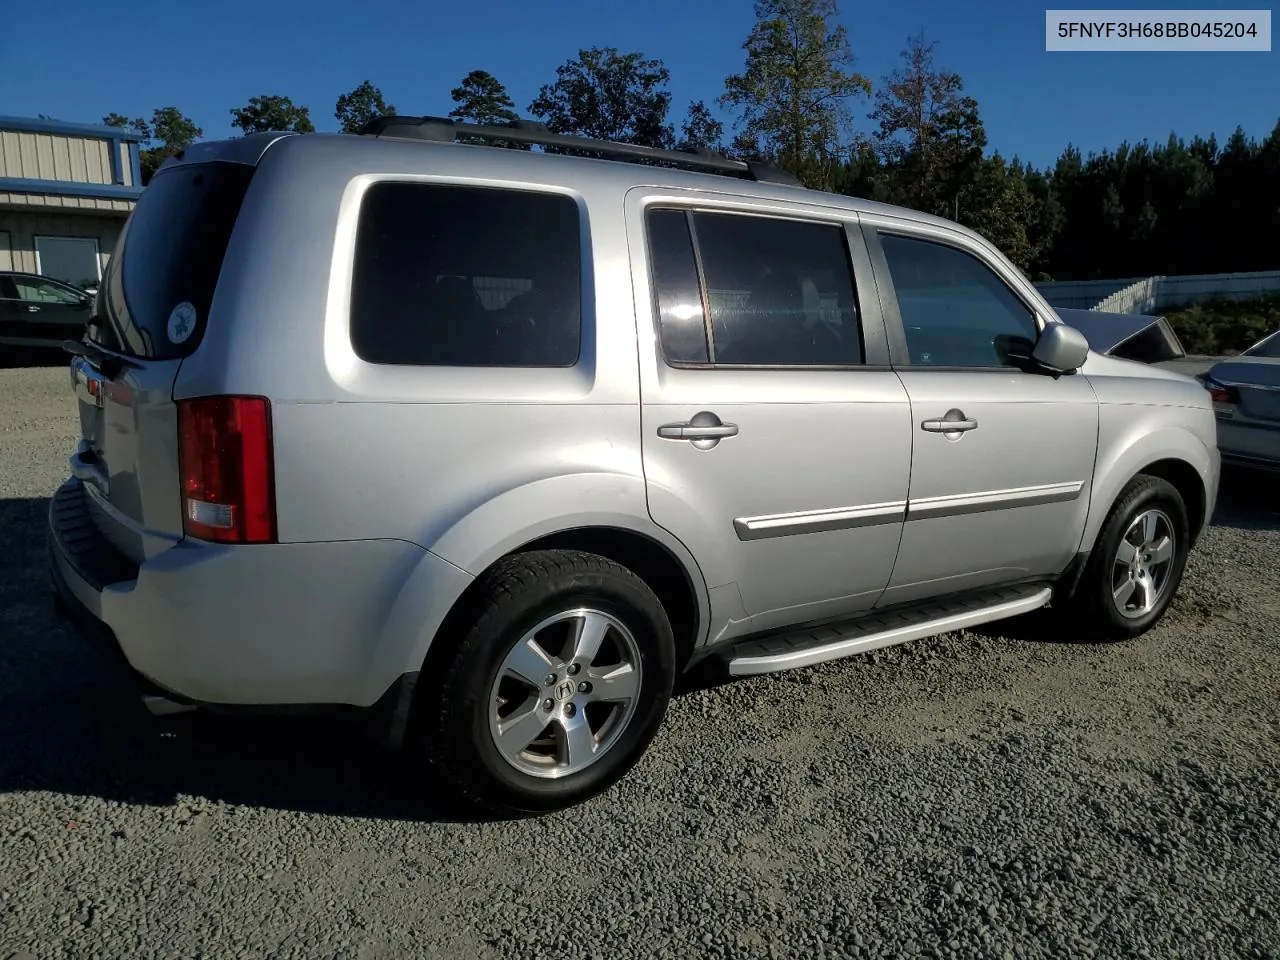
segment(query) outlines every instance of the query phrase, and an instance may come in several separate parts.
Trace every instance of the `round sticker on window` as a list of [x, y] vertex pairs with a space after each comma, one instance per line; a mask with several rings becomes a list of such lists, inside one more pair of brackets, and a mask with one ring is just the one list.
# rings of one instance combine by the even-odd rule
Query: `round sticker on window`
[[184, 301], [174, 307], [169, 316], [167, 326], [167, 331], [170, 341], [176, 344], [184, 343], [194, 331], [196, 323], [196, 309], [192, 303]]

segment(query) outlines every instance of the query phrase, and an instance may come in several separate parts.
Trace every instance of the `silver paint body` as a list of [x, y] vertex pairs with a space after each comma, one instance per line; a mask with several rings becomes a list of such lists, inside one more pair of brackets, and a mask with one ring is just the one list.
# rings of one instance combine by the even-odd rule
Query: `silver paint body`
[[[542, 536], [586, 526], [640, 534], [660, 545], [682, 566], [696, 594], [698, 648], [802, 622], [845, 617], [879, 606], [1012, 581], [1056, 577], [1091, 544], [1120, 489], [1148, 463], [1175, 458], [1195, 468], [1211, 510], [1219, 484], [1215, 421], [1205, 390], [1189, 378], [1093, 353], [1077, 374], [1055, 377], [1008, 369], [920, 370], [889, 363], [888, 345], [902, 335], [890, 285], [865, 238], [880, 224], [958, 245], [983, 259], [1046, 323], [1061, 322], [1028, 280], [982, 237], [944, 220], [852, 198], [713, 175], [484, 147], [327, 135], [263, 135], [190, 147], [182, 163], [221, 159], [258, 164], [226, 256], [204, 340], [189, 359], [134, 368], [98, 410], [80, 396], [84, 432], [106, 470], [73, 456], [72, 472], [85, 479], [98, 526], [120, 550], [142, 562], [138, 580], [98, 592], [58, 561], [78, 598], [112, 628], [133, 666], [162, 686], [192, 699], [231, 704], [374, 703], [402, 674], [418, 670], [442, 620], [465, 588], [500, 557]], [[584, 241], [583, 338], [579, 364], [566, 369], [476, 369], [376, 366], [356, 357], [347, 331], [353, 244], [362, 195], [372, 182], [387, 179], [525, 187], [562, 193], [579, 203]], [[883, 362], [863, 369], [676, 369], [663, 362], [655, 324], [642, 211], [655, 201], [843, 224], [850, 240], [869, 360]], [[226, 393], [268, 396], [271, 402], [279, 544], [221, 547], [182, 538], [174, 399]], [[657, 430], [708, 411], [739, 430], [705, 449]], [[919, 426], [955, 408], [978, 424], [974, 430], [932, 432]]]

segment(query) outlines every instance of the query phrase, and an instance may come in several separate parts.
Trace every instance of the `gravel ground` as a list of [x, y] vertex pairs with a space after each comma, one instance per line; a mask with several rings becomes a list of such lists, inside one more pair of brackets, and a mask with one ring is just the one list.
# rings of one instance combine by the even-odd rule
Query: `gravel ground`
[[1161, 627], [1130, 645], [1103, 646], [1053, 641], [1041, 616], [802, 671], [682, 694], [648, 755], [618, 789], [579, 809], [532, 821], [474, 824], [437, 805], [413, 807], [404, 771], [341, 724], [183, 717], [155, 722], [51, 615], [44, 577], [42, 527], [47, 496], [60, 479], [75, 428], [62, 368], [0, 371], [0, 957], [774, 957], [1280, 957], [1280, 792], [1280, 510], [1262, 482], [1229, 477], [1214, 527], [1193, 557], [1180, 597]]

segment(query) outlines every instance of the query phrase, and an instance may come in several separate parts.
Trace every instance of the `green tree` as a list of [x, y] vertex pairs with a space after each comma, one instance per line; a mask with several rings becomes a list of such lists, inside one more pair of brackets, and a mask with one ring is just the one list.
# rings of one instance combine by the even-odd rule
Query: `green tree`
[[[519, 119], [513, 102], [503, 84], [487, 71], [474, 69], [464, 77], [460, 84], [451, 91], [451, 98], [456, 105], [448, 114], [451, 118], [481, 125], [487, 125], [511, 123]], [[476, 142], [500, 147], [529, 150], [531, 145], [512, 141], [498, 140], [481, 141]]]
[[871, 93], [869, 79], [852, 70], [854, 58], [845, 28], [839, 24], [835, 0], [756, 0], [755, 9], [756, 22], [743, 46], [746, 52], [744, 71], [727, 78], [720, 105], [739, 110], [739, 129], [758, 145], [759, 149], [810, 186], [829, 188], [834, 181], [838, 158], [852, 126], [848, 100]]
[[386, 102], [380, 89], [367, 79], [352, 90], [339, 96], [336, 101], [334, 116], [339, 122], [341, 133], [358, 134], [369, 121], [378, 117], [396, 115], [396, 108]]
[[232, 108], [233, 126], [238, 127], [244, 135], [260, 132], [277, 131], [290, 131], [298, 133], [313, 133], [315, 129], [309, 115], [309, 107], [295, 105], [289, 97], [276, 95], [254, 96], [244, 107]]
[[580, 49], [577, 57], [557, 67], [557, 81], [543, 86], [529, 108], [530, 113], [542, 119], [553, 132], [655, 147], [669, 147], [673, 140], [673, 131], [667, 120], [672, 95], [665, 89], [670, 73], [660, 60], [646, 58], [638, 52], [622, 54], [615, 48]]
[[143, 138], [139, 152], [142, 185], [146, 185], [159, 167], [167, 158], [184, 150], [203, 135], [203, 130], [175, 106], [165, 106], [154, 110], [150, 121], [139, 118], [130, 120], [118, 113], [108, 114], [103, 120], [105, 125], [130, 129]]
[[113, 112], [103, 118], [103, 124], [112, 127], [129, 129], [148, 140], [152, 137], [150, 126], [146, 120], [142, 118], [131, 119], [121, 114]]
[[927, 41], [922, 33], [908, 38], [900, 67], [884, 79], [876, 95], [876, 107], [869, 116], [878, 123], [874, 137], [885, 163], [894, 169], [896, 186], [894, 191], [897, 202], [931, 213], [956, 217], [961, 195], [978, 174], [987, 140], [975, 100], [963, 93], [963, 81], [957, 73], [937, 68], [934, 61], [935, 42]]
[[998, 153], [981, 161], [971, 183], [960, 198], [958, 206], [958, 221], [979, 233], [996, 246], [1017, 266], [1025, 272], [1031, 267], [1033, 250], [1028, 237], [1028, 225], [1034, 213], [1034, 203], [1020, 162], [1007, 163]]
[[681, 128], [683, 145], [688, 147], [703, 148], [718, 152], [723, 149], [724, 126], [722, 122], [713, 117], [709, 109], [701, 99], [690, 104], [686, 118]]
[[473, 70], [464, 77], [459, 86], [452, 90], [450, 96], [456, 105], [449, 113], [449, 117], [481, 125], [512, 122], [518, 119], [514, 104], [503, 84], [489, 72], [482, 70]]

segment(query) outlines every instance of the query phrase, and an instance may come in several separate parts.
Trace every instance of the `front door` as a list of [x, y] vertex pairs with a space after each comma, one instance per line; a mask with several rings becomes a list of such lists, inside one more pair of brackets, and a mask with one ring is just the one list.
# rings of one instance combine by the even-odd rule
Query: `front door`
[[1099, 415], [1096, 397], [1085, 376], [1054, 376], [1032, 371], [1016, 357], [1029, 355], [1038, 334], [1037, 317], [1027, 299], [1016, 291], [1017, 277], [1000, 275], [1006, 266], [963, 238], [885, 220], [864, 225], [897, 354], [894, 361], [910, 398], [913, 441], [908, 513], [897, 561], [882, 605], [1061, 573], [1078, 550], [1088, 509], [1096, 453]]
[[91, 313], [91, 303], [85, 295], [62, 284], [37, 276], [21, 274], [13, 274], [0, 280], [0, 335], [12, 343], [38, 345], [59, 345], [66, 339], [79, 340]]
[[745, 198], [664, 196], [637, 189], [629, 195], [627, 209], [641, 338], [642, 449], [651, 517], [687, 545], [700, 564], [712, 597], [712, 641], [785, 624], [834, 618], [872, 607], [889, 580], [902, 528], [910, 457], [909, 404], [902, 382], [888, 367], [883, 325], [856, 222], [825, 211], [801, 213]]

